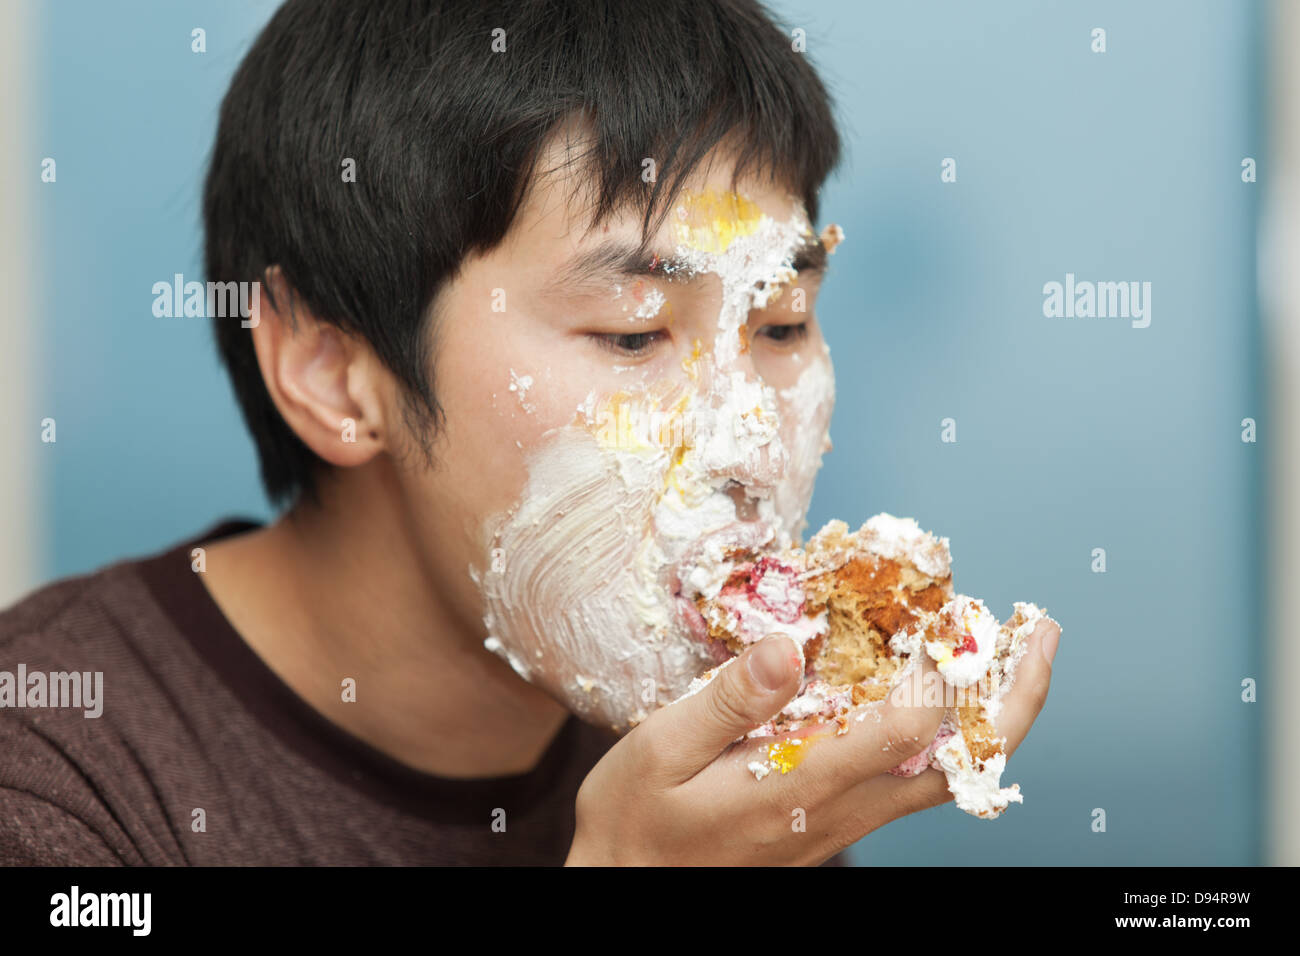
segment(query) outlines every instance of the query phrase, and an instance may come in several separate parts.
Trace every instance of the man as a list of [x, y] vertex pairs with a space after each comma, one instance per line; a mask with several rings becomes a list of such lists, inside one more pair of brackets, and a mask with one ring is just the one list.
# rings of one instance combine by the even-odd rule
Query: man
[[[19, 708], [0, 712], [0, 861], [25, 863], [354, 864], [820, 863], [884, 822], [949, 799], [942, 773], [904, 779], [884, 773], [934, 738], [942, 708], [896, 706], [811, 750], [800, 772], [755, 783], [737, 739], [779, 710], [799, 689], [799, 652], [787, 637], [769, 637], [702, 691], [673, 704], [709, 657], [692, 632], [688, 581], [729, 545], [785, 545], [800, 532], [833, 400], [828, 355], [813, 311], [827, 246], [813, 236], [820, 186], [839, 154], [827, 96], [807, 60], [754, 2], [395, 3], [289, 0], [245, 57], [224, 102], [204, 199], [208, 280], [260, 283], [260, 308], [253, 322], [214, 318], [217, 341], [257, 449], [268, 495], [288, 509], [265, 529], [229, 521], [148, 561], [128, 562], [39, 591], [0, 618], [0, 647], [30, 672], [103, 672], [103, 716]], [[998, 726], [1014, 751], [1044, 701], [1050, 660], [1032, 647]], [[791, 829], [792, 805], [804, 807], [810, 826]]]

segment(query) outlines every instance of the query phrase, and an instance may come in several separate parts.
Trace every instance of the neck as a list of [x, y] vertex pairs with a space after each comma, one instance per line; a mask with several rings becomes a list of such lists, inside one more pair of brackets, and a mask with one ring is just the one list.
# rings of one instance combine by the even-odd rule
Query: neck
[[[233, 627], [283, 681], [332, 722], [402, 763], [428, 773], [459, 779], [523, 773], [534, 767], [567, 718], [566, 708], [519, 677], [503, 662], [483, 648], [478, 623], [460, 620], [440, 597], [438, 582], [431, 580], [390, 488], [357, 486], [384, 481], [377, 469], [349, 469], [348, 486], [325, 486], [320, 507], [300, 504], [271, 526], [208, 546], [205, 584]], [[347, 680], [356, 692], [348, 701]]]

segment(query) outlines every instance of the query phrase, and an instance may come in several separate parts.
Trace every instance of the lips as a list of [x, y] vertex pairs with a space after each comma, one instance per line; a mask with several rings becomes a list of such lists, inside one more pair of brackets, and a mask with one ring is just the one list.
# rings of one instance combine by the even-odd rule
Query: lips
[[714, 664], [720, 664], [734, 656], [724, 643], [710, 638], [706, 622], [694, 602], [690, 599], [679, 595], [675, 599], [679, 624], [692, 638], [702, 645], [713, 660]]
[[769, 524], [757, 522], [736, 522], [702, 538], [690, 546], [681, 559], [667, 567], [668, 586], [672, 592], [678, 623], [683, 631], [703, 646], [717, 665], [735, 656], [723, 642], [711, 639], [707, 625], [694, 599], [710, 587], [706, 582], [710, 580], [720, 588], [729, 574], [733, 563], [728, 556], [734, 552], [757, 550], [772, 540], [774, 533]]

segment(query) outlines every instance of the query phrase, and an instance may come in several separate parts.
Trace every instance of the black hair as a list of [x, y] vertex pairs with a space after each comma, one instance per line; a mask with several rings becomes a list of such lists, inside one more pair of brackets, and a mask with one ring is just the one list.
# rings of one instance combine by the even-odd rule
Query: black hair
[[[803, 52], [753, 0], [290, 0], [278, 9], [242, 61], [221, 106], [218, 130], [204, 192], [205, 264], [208, 281], [266, 282], [266, 269], [278, 265], [294, 296], [318, 318], [366, 340], [404, 389], [408, 423], [427, 454], [443, 418], [434, 389], [433, 335], [428, 327], [436, 294], [469, 253], [489, 251], [505, 237], [534, 177], [541, 148], [570, 120], [585, 128], [584, 179], [593, 188], [593, 224], [630, 203], [643, 213], [646, 233], [657, 228], [669, 198], [716, 145], [733, 146], [734, 177], [762, 171], [796, 191], [816, 223], [819, 187], [838, 160], [840, 146], [827, 91]], [[316, 491], [317, 470], [325, 465], [288, 427], [273, 404], [259, 370], [250, 333], [236, 320], [213, 318], [217, 345], [260, 457], [262, 482], [273, 504]], [[642, 176], [644, 158], [654, 158], [658, 174], [650, 184]], [[355, 161], [355, 182], [344, 181], [346, 159]]]

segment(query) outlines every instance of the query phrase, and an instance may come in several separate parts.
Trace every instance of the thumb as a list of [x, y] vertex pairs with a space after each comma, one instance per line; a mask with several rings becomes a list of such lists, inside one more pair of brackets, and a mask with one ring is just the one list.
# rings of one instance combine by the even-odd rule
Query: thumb
[[671, 772], [680, 782], [692, 777], [719, 756], [728, 746], [778, 713], [798, 691], [802, 681], [804, 658], [801, 646], [788, 634], [774, 633], [722, 665], [708, 684], [663, 711], [660, 726], [666, 750], [674, 755]]

